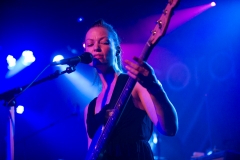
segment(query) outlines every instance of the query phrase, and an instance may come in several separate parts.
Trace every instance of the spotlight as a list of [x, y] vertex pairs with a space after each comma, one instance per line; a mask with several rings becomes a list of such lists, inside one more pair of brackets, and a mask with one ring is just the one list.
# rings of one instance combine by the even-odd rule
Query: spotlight
[[53, 62], [59, 61], [65, 58], [61, 55], [58, 55], [53, 58]]
[[83, 48], [87, 47], [86, 46], [85, 42], [84, 44], [83, 42]]
[[13, 69], [16, 64], [16, 60], [12, 55], [8, 55], [6, 59], [8, 64], [8, 68], [9, 70]]
[[8, 63], [9, 67], [8, 65], [9, 70], [6, 75], [5, 78], [9, 78], [13, 76], [28, 66], [32, 64], [35, 60], [35, 58], [32, 51], [28, 50], [24, 50], [26, 51], [23, 51], [21, 56], [16, 62], [16, 59], [12, 57], [14, 56], [9, 55], [7, 58]]
[[215, 2], [211, 2], [211, 4], [209, 4], [213, 7], [217, 5], [216, 4]]
[[207, 151], [207, 155], [211, 155], [213, 152], [214, 151], [211, 150]]
[[33, 62], [35, 61], [35, 58], [32, 51], [28, 50], [26, 50], [22, 52], [22, 54], [23, 58], [24, 58], [22, 63], [24, 64], [22, 65], [28, 66]]
[[158, 140], [157, 138], [157, 134], [155, 133], [153, 133], [153, 143], [156, 144], [157, 144]]
[[82, 22], [83, 20], [83, 18], [81, 16], [78, 20], [78, 22]]
[[16, 108], [16, 112], [19, 114], [22, 114], [24, 111], [24, 107], [21, 105], [20, 105]]

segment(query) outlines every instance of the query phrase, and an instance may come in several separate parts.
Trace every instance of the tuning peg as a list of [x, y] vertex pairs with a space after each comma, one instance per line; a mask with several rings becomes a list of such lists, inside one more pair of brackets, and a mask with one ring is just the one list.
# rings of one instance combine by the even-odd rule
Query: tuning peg
[[162, 28], [162, 22], [163, 21], [159, 20], [155, 23], [158, 24], [160, 29]]
[[151, 31], [152, 35], [156, 35], [154, 34], [158, 33], [154, 30]]
[[164, 16], [165, 15], [169, 13], [168, 12], [165, 8], [163, 11]]

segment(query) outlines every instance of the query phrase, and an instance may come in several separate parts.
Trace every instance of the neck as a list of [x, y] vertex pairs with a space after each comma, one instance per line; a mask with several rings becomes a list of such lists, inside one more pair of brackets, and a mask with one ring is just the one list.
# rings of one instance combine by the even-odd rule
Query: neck
[[113, 70], [115, 69], [113, 68], [109, 68], [106, 70], [97, 70], [99, 76], [102, 83], [102, 88], [103, 90], [109, 88], [107, 87], [111, 86], [112, 82], [117, 78], [120, 73], [120, 71]]

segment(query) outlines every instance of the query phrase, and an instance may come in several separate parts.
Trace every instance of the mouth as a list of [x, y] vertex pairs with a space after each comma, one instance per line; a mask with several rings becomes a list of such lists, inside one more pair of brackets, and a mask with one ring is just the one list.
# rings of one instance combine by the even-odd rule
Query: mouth
[[97, 54], [93, 56], [93, 58], [98, 59], [99, 59], [103, 58], [103, 55], [99, 54]]

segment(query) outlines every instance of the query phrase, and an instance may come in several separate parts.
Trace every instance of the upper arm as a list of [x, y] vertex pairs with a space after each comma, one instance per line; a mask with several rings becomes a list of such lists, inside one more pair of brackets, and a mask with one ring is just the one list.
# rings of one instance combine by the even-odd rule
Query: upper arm
[[86, 131], [88, 144], [88, 149], [90, 145], [92, 140], [88, 135], [87, 130], [87, 120], [88, 110], [88, 106], [86, 106], [84, 110], [84, 122]]
[[166, 95], [162, 95], [160, 94], [155, 97], [155, 96], [149, 94], [149, 92], [143, 87], [139, 84], [137, 85], [136, 86], [136, 92], [141, 102], [142, 107], [147, 113], [149, 117], [152, 121], [157, 129], [164, 135], [172, 136], [176, 134], [178, 126], [177, 114], [175, 109], [174, 107], [168, 99]]
[[145, 110], [151, 120], [154, 124], [155, 125], [157, 125], [158, 121], [158, 117], [157, 116], [155, 107], [150, 95], [147, 90], [138, 83], [137, 83], [135, 87], [135, 91], [141, 103], [141, 108]]

